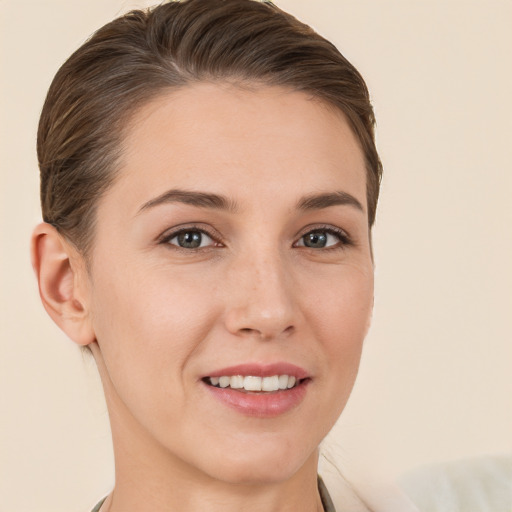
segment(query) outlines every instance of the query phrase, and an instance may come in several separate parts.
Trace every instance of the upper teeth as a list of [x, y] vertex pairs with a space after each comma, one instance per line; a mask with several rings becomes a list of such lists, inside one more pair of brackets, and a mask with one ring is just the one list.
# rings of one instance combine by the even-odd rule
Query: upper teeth
[[222, 388], [230, 387], [233, 389], [244, 389], [247, 391], [273, 391], [289, 389], [295, 386], [297, 382], [296, 376], [281, 375], [277, 375], [265, 377], [233, 375], [235, 376], [231, 376], [209, 377], [209, 382], [214, 386], [218, 386]]

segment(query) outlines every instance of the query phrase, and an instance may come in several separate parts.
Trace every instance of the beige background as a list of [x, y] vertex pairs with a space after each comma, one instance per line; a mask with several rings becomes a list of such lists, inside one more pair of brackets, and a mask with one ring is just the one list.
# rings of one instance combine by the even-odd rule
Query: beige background
[[[512, 69], [512, 2], [495, 0], [280, 0], [278, 4], [314, 26], [321, 33], [334, 41], [365, 77], [372, 92], [378, 120], [378, 142], [385, 167], [385, 180], [374, 236], [376, 259], [376, 304], [373, 326], [367, 341], [359, 379], [347, 410], [325, 448], [346, 472], [380, 469], [391, 475], [430, 462], [512, 451], [512, 227]], [[115, 0], [0, 0], [1, 101], [0, 164], [1, 251], [0, 312], [0, 511], [35, 512], [86, 511], [111, 486], [113, 475], [107, 417], [95, 369], [49, 320], [40, 305], [29, 263], [28, 244], [31, 228], [39, 219], [35, 134], [38, 116], [48, 84], [60, 64], [95, 28], [128, 9], [150, 3]]]

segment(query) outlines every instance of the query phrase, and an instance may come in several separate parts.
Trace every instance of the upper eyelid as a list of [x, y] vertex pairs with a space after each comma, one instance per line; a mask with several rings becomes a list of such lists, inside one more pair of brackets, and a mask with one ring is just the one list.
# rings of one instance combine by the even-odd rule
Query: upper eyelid
[[220, 237], [215, 230], [211, 230], [206, 228], [201, 225], [197, 224], [186, 225], [178, 226], [165, 230], [162, 234], [157, 237], [157, 242], [167, 241], [171, 240], [177, 236], [181, 233], [189, 231], [198, 231], [205, 234], [210, 237], [214, 241], [220, 243]]
[[[324, 252], [326, 253], [332, 251], [345, 250], [350, 247], [353, 247], [357, 245], [349, 233], [345, 230], [336, 226], [330, 225], [321, 225], [323, 226], [309, 227], [304, 231], [303, 231], [293, 244], [297, 248], [315, 251], [316, 252]], [[320, 248], [310, 248], [304, 245], [297, 245], [304, 236], [315, 231], [324, 231], [339, 238], [337, 243], [333, 245]]]
[[342, 235], [348, 239], [352, 239], [351, 235], [344, 229], [330, 224], [321, 224], [317, 225], [311, 225], [307, 226], [301, 230], [299, 232], [296, 236], [298, 239], [304, 236], [309, 233], [316, 231], [325, 231], [336, 234]]

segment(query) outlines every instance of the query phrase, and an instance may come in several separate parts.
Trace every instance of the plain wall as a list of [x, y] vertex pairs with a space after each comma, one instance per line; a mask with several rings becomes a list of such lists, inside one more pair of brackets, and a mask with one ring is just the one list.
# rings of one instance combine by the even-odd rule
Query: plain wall
[[[277, 0], [279, 4], [332, 40], [363, 74], [371, 91], [378, 121], [378, 146], [386, 169], [374, 238], [376, 269], [376, 298], [373, 325], [365, 346], [359, 378], [350, 402], [324, 448], [348, 475], [355, 468], [379, 468], [391, 476], [425, 463], [512, 451], [512, 206], [512, 69], [512, 2], [503, 0]], [[88, 511], [113, 483], [113, 467], [107, 414], [94, 364], [54, 326], [40, 304], [29, 260], [29, 239], [32, 227], [40, 220], [35, 139], [38, 117], [48, 85], [61, 63], [93, 30], [130, 8], [147, 6], [151, 2], [111, 0], [0, 0], [0, 167], [0, 316], [0, 510], [23, 512]]]

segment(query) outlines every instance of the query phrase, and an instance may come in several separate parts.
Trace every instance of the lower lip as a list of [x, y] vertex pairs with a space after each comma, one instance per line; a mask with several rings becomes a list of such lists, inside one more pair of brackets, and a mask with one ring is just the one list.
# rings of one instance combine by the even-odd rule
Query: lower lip
[[219, 388], [203, 383], [203, 384], [213, 395], [217, 399], [229, 407], [247, 416], [266, 418], [276, 417], [289, 411], [299, 405], [305, 397], [309, 379], [303, 381], [297, 386], [293, 388], [281, 391], [262, 393], [252, 393], [242, 392], [229, 388]]

